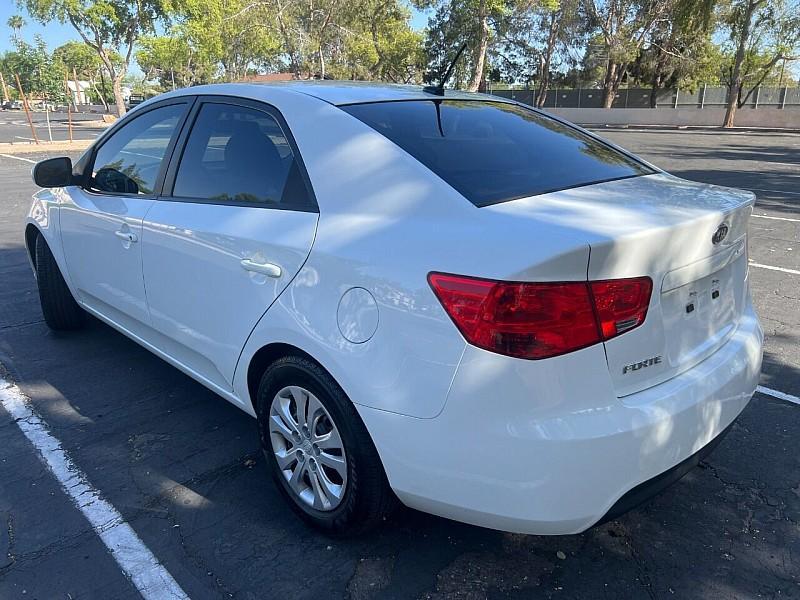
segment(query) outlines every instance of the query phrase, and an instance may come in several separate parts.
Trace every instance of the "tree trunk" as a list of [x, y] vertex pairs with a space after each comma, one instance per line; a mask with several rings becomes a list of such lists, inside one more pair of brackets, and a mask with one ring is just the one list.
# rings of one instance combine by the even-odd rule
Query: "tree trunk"
[[653, 77], [651, 90], [650, 95], [650, 108], [657, 108], [658, 102], [658, 94], [662, 87], [663, 83], [660, 73], [656, 73]]
[[752, 17], [759, 0], [749, 0], [746, 9], [742, 25], [742, 30], [738, 42], [738, 46], [730, 82], [728, 86], [728, 94], [726, 112], [723, 127], [728, 128], [733, 127], [737, 108], [738, 101], [742, 86], [741, 69], [745, 54], [750, 33]]
[[100, 70], [101, 90], [102, 102], [104, 105], [106, 112], [109, 112], [109, 108], [107, 100], [107, 94], [106, 81], [103, 67]]
[[[103, 104], [106, 114], [109, 110], [108, 104], [105, 98], [103, 93], [97, 86], [95, 78], [91, 76], [90, 80], [90, 84], [94, 89], [97, 94], [100, 101]], [[102, 77], [102, 72], [101, 75]]]
[[124, 71], [123, 73], [119, 73], [114, 76], [112, 84], [118, 116], [119, 117], [126, 115], [127, 110], [122, 92], [122, 79], [124, 76]]
[[475, 54], [473, 71], [470, 83], [466, 90], [472, 92], [478, 91], [483, 75], [484, 70], [489, 38], [488, 12], [486, 4], [486, 0], [481, 0], [478, 13], [480, 30], [478, 43]]
[[548, 38], [544, 54], [540, 63], [540, 81], [535, 105], [541, 109], [545, 103], [550, 81], [550, 75], [549, 71], [559, 32], [561, 20], [561, 16], [560, 12], [553, 12], [551, 16]]
[[611, 108], [616, 95], [617, 90], [619, 83], [617, 82], [618, 78], [618, 71], [620, 67], [616, 62], [609, 60], [607, 66], [604, 82], [603, 104], [603, 108]]

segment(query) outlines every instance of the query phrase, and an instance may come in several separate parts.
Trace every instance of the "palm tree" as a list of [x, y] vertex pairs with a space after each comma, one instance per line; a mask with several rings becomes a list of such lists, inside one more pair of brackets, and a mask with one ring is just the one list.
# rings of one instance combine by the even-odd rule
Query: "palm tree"
[[8, 27], [12, 29], [14, 33], [11, 35], [16, 43], [19, 38], [19, 34], [21, 30], [25, 25], [25, 21], [21, 15], [12, 15], [7, 21]]

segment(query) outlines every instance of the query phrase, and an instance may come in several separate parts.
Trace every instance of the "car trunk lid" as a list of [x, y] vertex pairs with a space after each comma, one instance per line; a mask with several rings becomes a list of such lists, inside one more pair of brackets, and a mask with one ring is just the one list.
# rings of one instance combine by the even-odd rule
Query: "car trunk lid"
[[665, 381], [694, 366], [719, 348], [735, 331], [746, 300], [747, 251], [746, 230], [754, 199], [750, 192], [686, 181], [664, 173], [660, 173], [571, 189], [506, 203], [501, 210], [515, 212], [562, 229], [580, 230], [591, 248], [586, 278], [591, 281], [649, 276], [654, 284], [646, 320], [639, 326], [604, 343], [609, 370], [618, 396], [623, 397]]

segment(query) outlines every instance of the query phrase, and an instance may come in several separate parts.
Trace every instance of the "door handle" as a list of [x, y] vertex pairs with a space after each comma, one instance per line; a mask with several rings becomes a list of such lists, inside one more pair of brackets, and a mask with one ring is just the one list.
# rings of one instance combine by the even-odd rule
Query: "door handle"
[[242, 259], [240, 263], [242, 268], [248, 271], [259, 273], [275, 278], [279, 278], [282, 273], [281, 267], [275, 264], [269, 263], [263, 263], [255, 262], [249, 259]]
[[138, 238], [136, 234], [129, 232], [119, 230], [114, 232], [115, 235], [122, 240], [130, 243], [134, 243], [138, 242]]

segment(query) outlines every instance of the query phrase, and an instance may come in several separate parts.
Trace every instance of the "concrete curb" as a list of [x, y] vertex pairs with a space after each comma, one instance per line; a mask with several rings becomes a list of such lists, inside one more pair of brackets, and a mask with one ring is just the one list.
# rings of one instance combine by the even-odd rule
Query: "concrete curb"
[[705, 132], [720, 134], [763, 133], [800, 133], [800, 129], [796, 128], [742, 127], [724, 128], [720, 126], [680, 125], [656, 125], [634, 124], [629, 125], [619, 124], [587, 123], [577, 123], [582, 127], [593, 129], [610, 129], [650, 131], [682, 131]]

